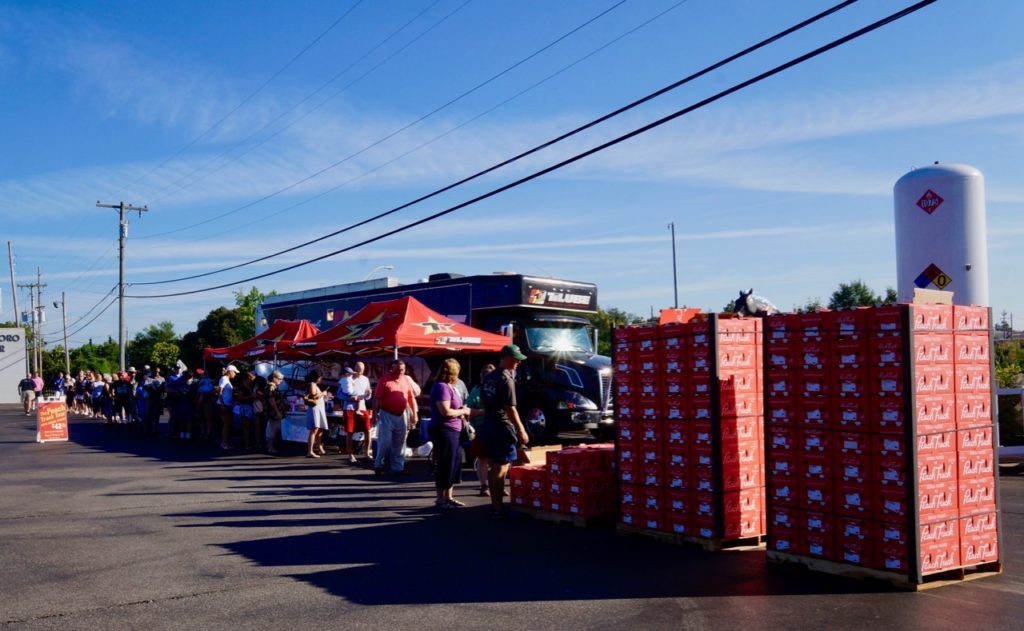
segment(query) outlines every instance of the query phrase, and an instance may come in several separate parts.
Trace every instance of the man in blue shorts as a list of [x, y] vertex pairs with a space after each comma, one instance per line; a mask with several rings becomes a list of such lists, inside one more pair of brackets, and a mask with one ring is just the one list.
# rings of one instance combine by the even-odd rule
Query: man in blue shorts
[[484, 409], [485, 417], [479, 431], [480, 442], [488, 462], [488, 476], [493, 515], [503, 516], [503, 501], [505, 480], [509, 467], [517, 458], [517, 447], [528, 444], [529, 438], [519, 417], [516, 406], [515, 372], [521, 361], [527, 359], [516, 345], [510, 343], [501, 349], [501, 361], [499, 369], [491, 372], [481, 385], [481, 399]]

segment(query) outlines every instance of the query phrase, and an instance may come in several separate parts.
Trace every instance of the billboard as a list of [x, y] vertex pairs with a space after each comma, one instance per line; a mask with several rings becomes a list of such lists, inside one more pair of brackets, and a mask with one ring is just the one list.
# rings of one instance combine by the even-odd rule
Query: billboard
[[0, 404], [11, 403], [19, 403], [18, 384], [25, 376], [26, 365], [25, 360], [26, 356], [25, 352], [26, 344], [24, 330], [20, 328], [0, 328]]

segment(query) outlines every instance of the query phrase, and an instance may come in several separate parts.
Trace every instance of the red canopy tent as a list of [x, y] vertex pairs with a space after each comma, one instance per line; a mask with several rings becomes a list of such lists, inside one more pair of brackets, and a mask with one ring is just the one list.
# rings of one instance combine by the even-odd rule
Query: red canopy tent
[[405, 297], [393, 300], [371, 303], [347, 319], [314, 337], [281, 346], [278, 350], [279, 357], [290, 359], [307, 359], [331, 354], [374, 355], [397, 353], [397, 348], [402, 348], [405, 355], [422, 355], [470, 351], [496, 352], [511, 341], [508, 337], [486, 332], [452, 320], [430, 309], [414, 298]]
[[283, 347], [288, 343], [298, 341], [312, 337], [319, 333], [318, 329], [306, 320], [275, 320], [266, 330], [247, 340], [233, 346], [221, 348], [204, 348], [204, 360], [219, 360], [226, 361], [262, 358], [273, 358], [276, 351]]

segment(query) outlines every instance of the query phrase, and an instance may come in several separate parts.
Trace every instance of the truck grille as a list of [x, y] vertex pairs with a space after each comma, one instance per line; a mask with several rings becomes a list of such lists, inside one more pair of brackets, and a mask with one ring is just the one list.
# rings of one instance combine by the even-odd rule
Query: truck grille
[[602, 412], [610, 411], [611, 407], [611, 397], [613, 376], [610, 372], [609, 374], [599, 374], [600, 396], [600, 401], [599, 405]]

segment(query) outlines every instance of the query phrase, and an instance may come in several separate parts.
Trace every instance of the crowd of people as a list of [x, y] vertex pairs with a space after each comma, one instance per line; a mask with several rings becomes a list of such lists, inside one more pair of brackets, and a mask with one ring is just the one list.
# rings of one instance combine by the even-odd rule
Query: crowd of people
[[[461, 482], [465, 453], [474, 460], [482, 496], [490, 496], [495, 515], [504, 515], [504, 481], [510, 464], [518, 459], [529, 438], [516, 410], [515, 370], [525, 357], [515, 345], [508, 345], [501, 350], [499, 367], [489, 364], [482, 369], [479, 382], [470, 392], [460, 377], [461, 366], [454, 358], [442, 361], [429, 392], [429, 410], [422, 423], [419, 406], [420, 386], [407, 373], [404, 361], [396, 358], [372, 388], [363, 361], [344, 368], [333, 392], [322, 384], [322, 377], [317, 370], [308, 371], [300, 397], [306, 408], [307, 458], [319, 458], [327, 453], [324, 441], [331, 429], [328, 404], [344, 433], [346, 460], [355, 465], [360, 458], [372, 459], [375, 475], [406, 476], [406, 446], [430, 442], [429, 458], [437, 492], [435, 506], [442, 510], [465, 506], [454, 497], [454, 487]], [[182, 440], [218, 440], [222, 450], [233, 450], [232, 433], [239, 427], [243, 449], [279, 453], [283, 420], [294, 407], [287, 399], [284, 375], [276, 369], [264, 379], [254, 371], [243, 371], [230, 363], [216, 381], [201, 368], [189, 371], [179, 361], [164, 378], [159, 367], [130, 368], [110, 375], [84, 370], [73, 376], [60, 372], [48, 388], [39, 373], [28, 374], [18, 387], [26, 415], [31, 413], [46, 390], [65, 399], [70, 413], [102, 420], [113, 427], [135, 428], [147, 437], [159, 437], [162, 417], [167, 414], [166, 437]], [[376, 449], [372, 449], [371, 431], [376, 433]]]

